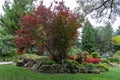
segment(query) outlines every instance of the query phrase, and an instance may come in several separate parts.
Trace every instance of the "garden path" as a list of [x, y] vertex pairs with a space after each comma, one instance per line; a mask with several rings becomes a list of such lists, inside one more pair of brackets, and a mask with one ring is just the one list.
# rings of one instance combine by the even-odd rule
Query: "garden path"
[[11, 64], [15, 63], [13, 62], [0, 62], [0, 65]]

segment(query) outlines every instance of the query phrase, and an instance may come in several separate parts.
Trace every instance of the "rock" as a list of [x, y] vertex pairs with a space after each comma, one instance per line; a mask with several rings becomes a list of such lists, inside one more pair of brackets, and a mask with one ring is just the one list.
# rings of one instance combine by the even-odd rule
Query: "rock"
[[93, 68], [92, 73], [99, 74], [100, 74], [100, 70], [98, 69], [94, 69]]
[[27, 62], [26, 60], [26, 65], [25, 63], [24, 67], [31, 67], [37, 62], [34, 60], [30, 59], [29, 58]]
[[17, 61], [16, 66], [23, 67], [24, 65], [24, 63], [22, 62], [18, 62]]
[[92, 70], [88, 68], [84, 67], [81, 67], [80, 72], [83, 73], [92, 73]]
[[75, 65], [69, 64], [43, 64], [45, 63], [39, 60], [27, 59], [23, 59], [23, 61], [17, 64], [18, 66], [29, 67], [30, 69], [38, 71], [42, 73], [78, 73], [82, 72], [87, 73], [99, 73], [99, 71], [95, 70], [93, 72], [89, 69], [88, 69], [85, 67], [81, 67], [81, 68]]
[[49, 65], [43, 65], [39, 68], [39, 72], [46, 73], [55, 73], [53, 66]]
[[54, 65], [50, 65], [54, 68], [54, 72], [57, 73], [63, 73], [64, 71], [63, 66], [59, 64], [52, 64]]
[[77, 66], [73, 65], [67, 65], [67, 67], [65, 68], [69, 69], [70, 73], [79, 73], [80, 71], [80, 70]]
[[38, 70], [39, 68], [39, 66], [40, 68], [42, 64], [41, 61], [36, 61], [36, 63], [32, 65], [34, 66], [30, 67], [34, 70]]

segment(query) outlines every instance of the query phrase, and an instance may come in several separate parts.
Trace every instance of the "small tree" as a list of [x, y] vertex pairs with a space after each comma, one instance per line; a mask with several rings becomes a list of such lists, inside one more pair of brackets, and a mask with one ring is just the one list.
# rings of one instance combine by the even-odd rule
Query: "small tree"
[[84, 51], [88, 51], [90, 53], [96, 51], [96, 49], [95, 36], [93, 27], [89, 22], [88, 20], [85, 24], [85, 26], [82, 31], [82, 41], [81, 39], [82, 47], [83, 52]]
[[43, 2], [41, 2], [41, 3], [33, 13], [30, 13], [21, 17], [20, 22], [21, 29], [16, 31], [15, 37], [16, 35], [15, 42], [15, 43], [19, 51], [24, 50], [26, 47], [31, 46], [39, 46], [44, 45], [45, 48], [47, 52], [51, 55], [53, 60], [59, 63], [60, 63], [62, 59], [64, 59], [68, 50], [72, 45], [71, 46], [71, 41], [77, 39], [77, 30], [80, 26], [79, 22], [77, 21], [79, 17], [78, 15], [73, 13], [65, 6], [63, 1], [62, 1], [55, 5], [58, 5], [51, 9], [52, 5], [49, 7], [48, 8], [43, 5]]
[[113, 37], [112, 40], [113, 47], [114, 51], [120, 50], [120, 35], [117, 35]]

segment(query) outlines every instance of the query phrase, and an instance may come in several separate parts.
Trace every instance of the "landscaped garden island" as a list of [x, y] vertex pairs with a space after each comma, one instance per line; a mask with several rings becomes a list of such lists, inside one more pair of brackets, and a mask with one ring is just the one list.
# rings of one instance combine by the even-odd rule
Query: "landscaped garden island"
[[[4, 2], [3, 9], [5, 14], [0, 16], [0, 62], [7, 63], [13, 63], [13, 65], [7, 64], [9, 65], [0, 65], [0, 80], [42, 80], [40, 79], [47, 80], [119, 80], [120, 64], [120, 27], [115, 31], [113, 31], [112, 23], [106, 23], [106, 25], [97, 27], [93, 26], [90, 20], [86, 19], [87, 12], [92, 11], [101, 12], [96, 16], [92, 15], [92, 17], [101, 18], [101, 16], [105, 16], [105, 12], [103, 15], [102, 10], [104, 13], [104, 9], [99, 9], [104, 7], [109, 9], [114, 6], [109, 6], [105, 4], [112, 3], [108, 5], [112, 5], [115, 2], [108, 2], [113, 0], [108, 0], [99, 2], [94, 1], [95, 5], [89, 5], [94, 2], [87, 3], [90, 1], [85, 2], [82, 0], [76, 2], [80, 5], [72, 11], [65, 5], [64, 1], [55, 1], [49, 5], [51, 6], [46, 7], [43, 0], [40, 0], [39, 5], [35, 4], [35, 0], [13, 0], [12, 4], [7, 1]], [[116, 16], [111, 12], [115, 10], [111, 10], [109, 19], [112, 15]], [[99, 6], [97, 6], [100, 2], [104, 2]], [[98, 8], [92, 9], [96, 5]], [[102, 4], [105, 5], [101, 8]], [[93, 10], [88, 10], [90, 8]], [[84, 5], [85, 7], [81, 6]]]

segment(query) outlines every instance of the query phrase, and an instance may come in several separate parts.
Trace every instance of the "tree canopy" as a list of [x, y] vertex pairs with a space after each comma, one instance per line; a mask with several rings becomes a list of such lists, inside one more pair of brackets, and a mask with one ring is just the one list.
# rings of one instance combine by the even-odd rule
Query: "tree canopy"
[[106, 19], [106, 18], [114, 21], [117, 16], [120, 15], [120, 7], [119, 9], [120, 5], [120, 0], [77, 0], [78, 5], [79, 3], [78, 10], [86, 15], [90, 14], [91, 12], [92, 14], [91, 13], [92, 18], [96, 18], [101, 20], [101, 19], [105, 21]]

